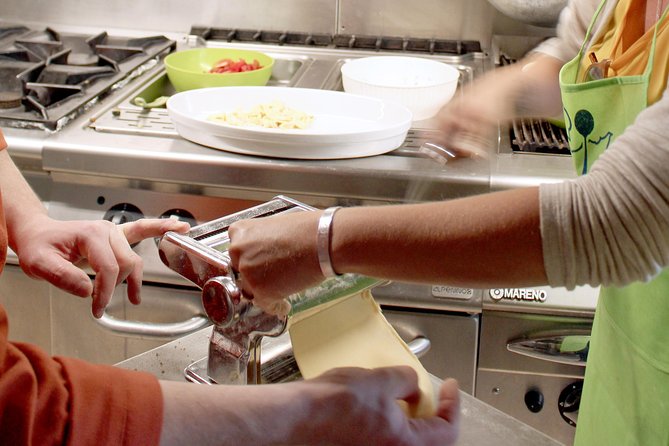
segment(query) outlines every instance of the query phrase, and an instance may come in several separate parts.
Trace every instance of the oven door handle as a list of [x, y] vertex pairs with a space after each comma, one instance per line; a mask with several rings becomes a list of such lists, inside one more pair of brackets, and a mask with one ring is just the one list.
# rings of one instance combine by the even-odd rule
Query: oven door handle
[[210, 321], [207, 317], [198, 315], [191, 318], [185, 321], [173, 323], [152, 323], [137, 321], [133, 321], [118, 319], [104, 312], [100, 319], [95, 319], [102, 327], [117, 335], [144, 338], [167, 339], [180, 337], [194, 332], [209, 325]]
[[409, 350], [418, 358], [420, 358], [426, 354], [430, 350], [431, 346], [431, 342], [429, 338], [422, 336], [418, 336], [411, 341], [407, 343]]
[[538, 334], [510, 341], [507, 344], [507, 350], [519, 354], [546, 361], [579, 366], [586, 366], [587, 358], [589, 349], [590, 335], [590, 331], [574, 331], [568, 333]]

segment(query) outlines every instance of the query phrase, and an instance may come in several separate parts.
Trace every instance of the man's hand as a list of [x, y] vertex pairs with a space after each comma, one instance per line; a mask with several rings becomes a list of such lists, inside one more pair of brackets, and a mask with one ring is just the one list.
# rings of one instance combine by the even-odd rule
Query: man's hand
[[416, 398], [419, 392], [416, 373], [410, 367], [389, 367], [370, 370], [357, 368], [335, 369], [311, 380], [259, 386], [193, 386], [186, 383], [162, 381], [161, 386], [165, 405], [161, 441], [164, 446], [194, 444], [206, 446], [248, 444], [260, 446], [282, 444], [352, 446], [400, 445], [405, 446], [447, 446], [455, 443], [459, 429], [460, 407], [459, 390], [454, 379], [445, 380], [440, 389], [436, 415], [430, 418], [408, 419], [396, 401]]
[[460, 403], [457, 382], [453, 379], [445, 380], [440, 389], [435, 417], [408, 419], [397, 402], [399, 400], [410, 401], [418, 397], [419, 393], [417, 375], [411, 368], [403, 366], [373, 369], [345, 368], [335, 369], [314, 379], [305, 381], [303, 391], [315, 396], [315, 406], [318, 410], [311, 419], [313, 423], [313, 438], [305, 438], [307, 444], [315, 444], [325, 439], [327, 444], [348, 445], [438, 445], [442, 446], [454, 444], [458, 435], [459, 427]]
[[[129, 300], [136, 305], [140, 303], [140, 290], [142, 282], [142, 259], [131, 249], [130, 244], [135, 243], [147, 238], [160, 236], [168, 231], [185, 233], [190, 229], [188, 223], [170, 219], [142, 219], [134, 222], [117, 225], [107, 221], [58, 221], [41, 215], [22, 228], [16, 241], [16, 250], [22, 270], [30, 277], [44, 279], [57, 287], [77, 296], [84, 297], [93, 296], [92, 311], [94, 316], [99, 318], [110, 301], [115, 287], [120, 283], [127, 279]], [[96, 275], [92, 282], [86, 272], [77, 266], [86, 261]]]

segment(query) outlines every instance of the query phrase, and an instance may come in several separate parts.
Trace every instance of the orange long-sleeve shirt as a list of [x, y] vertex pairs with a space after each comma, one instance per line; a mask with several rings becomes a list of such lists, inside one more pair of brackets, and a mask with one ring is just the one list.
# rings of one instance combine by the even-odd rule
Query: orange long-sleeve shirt
[[[162, 420], [162, 395], [157, 379], [149, 374], [124, 370], [110, 366], [96, 365], [72, 358], [51, 357], [37, 347], [23, 343], [12, 343], [8, 341], [8, 320], [4, 309], [0, 304], [0, 445], [49, 445], [56, 444], [79, 445], [158, 445]], [[0, 273], [4, 265], [7, 249], [7, 232], [0, 192]], [[0, 150], [7, 148], [4, 138], [0, 130]]]

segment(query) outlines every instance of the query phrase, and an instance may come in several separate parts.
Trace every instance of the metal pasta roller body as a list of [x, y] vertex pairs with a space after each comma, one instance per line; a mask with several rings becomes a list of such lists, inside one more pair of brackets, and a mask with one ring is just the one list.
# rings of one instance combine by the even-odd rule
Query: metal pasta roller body
[[[166, 233], [159, 243], [160, 257], [164, 264], [202, 289], [202, 302], [206, 315], [214, 325], [210, 340], [206, 374], [210, 380], [216, 383], [237, 384], [259, 384], [261, 380], [260, 366], [261, 342], [264, 336], [276, 337], [285, 332], [289, 317], [265, 313], [244, 296], [237, 284], [227, 249], [229, 245], [228, 228], [232, 223], [244, 219], [264, 217], [286, 212], [313, 211], [312, 207], [283, 196], [279, 196], [270, 201], [237, 213], [193, 227], [188, 234]], [[292, 315], [361, 291], [379, 284], [380, 280], [354, 275], [344, 275], [324, 281], [321, 285], [290, 297]]]

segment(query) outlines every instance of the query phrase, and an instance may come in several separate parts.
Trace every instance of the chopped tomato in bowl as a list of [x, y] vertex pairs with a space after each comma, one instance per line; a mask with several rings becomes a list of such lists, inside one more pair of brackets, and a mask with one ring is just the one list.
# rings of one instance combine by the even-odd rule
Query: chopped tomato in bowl
[[208, 72], [211, 73], [237, 73], [256, 70], [262, 68], [262, 67], [257, 59], [253, 59], [253, 62], [249, 63], [242, 58], [236, 61], [226, 58], [218, 61]]

